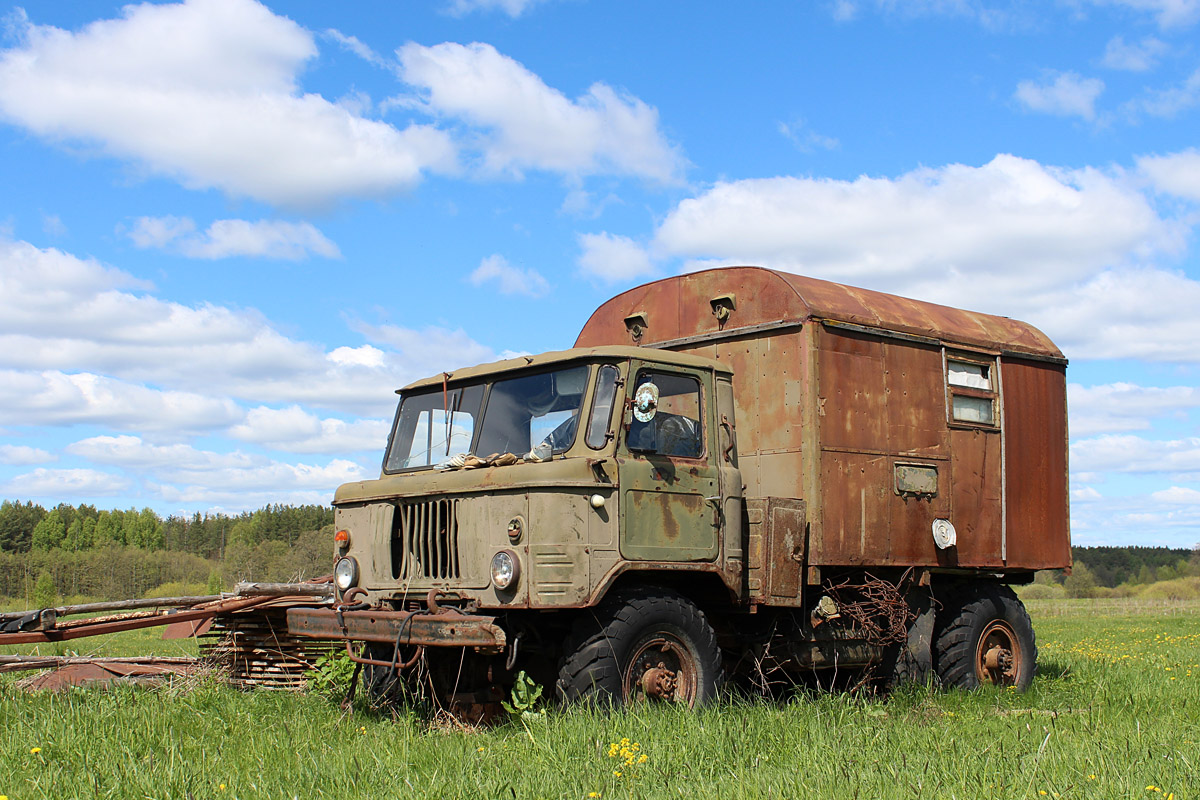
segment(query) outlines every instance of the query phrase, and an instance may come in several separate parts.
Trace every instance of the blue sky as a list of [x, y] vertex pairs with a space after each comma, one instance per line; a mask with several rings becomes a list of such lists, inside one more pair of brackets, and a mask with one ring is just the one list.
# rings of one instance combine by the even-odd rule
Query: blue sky
[[33, 2], [0, 10], [0, 497], [179, 512], [253, 509], [270, 502], [327, 502], [338, 483], [376, 475], [397, 386], [444, 369], [570, 345], [592, 309], [613, 294], [656, 277], [723, 264], [756, 264], [1027, 320], [1049, 333], [1070, 357], [1072, 516], [1075, 543], [1191, 546], [1200, 541], [1200, 38], [1200, 0], [1064, 0], [1042, 3], [937, 0], [726, 4], [505, 0], [334, 3], [191, 0], [185, 3]]

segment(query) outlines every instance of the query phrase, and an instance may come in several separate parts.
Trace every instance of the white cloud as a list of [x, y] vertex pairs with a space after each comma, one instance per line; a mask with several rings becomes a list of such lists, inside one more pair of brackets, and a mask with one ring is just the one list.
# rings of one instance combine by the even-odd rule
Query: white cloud
[[779, 122], [777, 128], [782, 135], [789, 140], [802, 152], [809, 153], [815, 149], [832, 150], [839, 148], [840, 143], [836, 138], [828, 137], [813, 131], [804, 119], [798, 119], [791, 122]]
[[97, 436], [74, 443], [67, 448], [68, 452], [98, 463], [135, 471], [142, 475], [142, 485], [169, 502], [219, 502], [233, 498], [253, 508], [255, 502], [246, 502], [247, 497], [255, 498], [275, 492], [281, 497], [297, 492], [312, 493], [321, 497], [314, 502], [325, 503], [339, 484], [362, 479], [366, 476], [361, 466], [345, 459], [334, 459], [326, 464], [293, 464], [241, 452], [223, 453], [201, 450], [185, 444], [159, 445], [150, 444], [135, 436]]
[[1173, 486], [1167, 489], [1154, 492], [1151, 496], [1155, 501], [1166, 504], [1173, 505], [1195, 505], [1200, 504], [1200, 491], [1194, 489]]
[[1087, 0], [1095, 5], [1121, 7], [1154, 16], [1160, 28], [1165, 29], [1188, 27], [1200, 19], [1200, 0]]
[[1165, 43], [1155, 37], [1147, 37], [1136, 43], [1127, 43], [1121, 35], [1113, 37], [1107, 44], [1102, 60], [1103, 65], [1111, 69], [1139, 72], [1150, 70], [1156, 66], [1159, 60], [1169, 49]]
[[1095, 102], [1104, 89], [1103, 81], [1093, 78], [1086, 79], [1073, 72], [1056, 73], [1048, 72], [1043, 82], [1022, 81], [1018, 84], [1014, 97], [1029, 110], [1063, 116], [1078, 116], [1090, 121], [1095, 119]]
[[475, 11], [499, 11], [514, 19], [542, 0], [449, 0], [447, 11], [456, 16], [462, 16]]
[[123, 477], [90, 469], [51, 469], [39, 468], [30, 473], [19, 475], [0, 485], [0, 492], [10, 497], [45, 498], [58, 501], [65, 497], [100, 497], [117, 495], [128, 489], [132, 483]]
[[354, 36], [345, 34], [335, 29], [328, 29], [323, 32], [324, 37], [332, 41], [367, 62], [380, 67], [393, 67], [389, 61], [378, 54], [366, 44]]
[[955, 164], [936, 169], [922, 168], [893, 179], [861, 177], [853, 181], [784, 177], [720, 183], [701, 195], [678, 203], [658, 228], [654, 249], [668, 255], [772, 266], [832, 279], [871, 280], [875, 287], [933, 299], [961, 295], [967, 284], [979, 284], [981, 299], [1006, 286], [1006, 294], [1023, 294], [1089, 275], [1101, 267], [1126, 263], [1132, 255], [1179, 247], [1179, 239], [1135, 188], [1093, 169], [1059, 170], [1010, 155], [999, 155], [981, 168]]
[[1127, 382], [1086, 387], [1071, 383], [1068, 388], [1070, 431], [1073, 436], [1088, 436], [1098, 433], [1113, 433], [1148, 429], [1153, 419], [1182, 414], [1189, 409], [1200, 408], [1200, 388], [1184, 386], [1162, 388], [1138, 386]]
[[1150, 156], [1139, 158], [1136, 163], [1140, 171], [1147, 176], [1157, 190], [1194, 201], [1200, 202], [1200, 150], [1190, 148], [1184, 151], [1164, 156]]
[[1200, 70], [1196, 70], [1177, 86], [1148, 92], [1145, 96], [1127, 103], [1123, 109], [1132, 114], [1143, 113], [1162, 118], [1173, 118], [1200, 103]]
[[[230, 424], [234, 398], [269, 404], [299, 403], [374, 416], [389, 414], [397, 386], [452, 365], [466, 365], [495, 358], [494, 351], [473, 341], [465, 332], [432, 328], [418, 331], [394, 326], [362, 327], [363, 335], [377, 336], [376, 344], [390, 344], [387, 349], [371, 346], [326, 348], [285, 337], [256, 312], [209, 305], [190, 307], [121, 289], [142, 286], [125, 273], [54, 250], [0, 239], [0, 369], [11, 369], [29, 396], [15, 395], [16, 378], [0, 385], [0, 394], [13, 396], [0, 410], [21, 412], [26, 421], [58, 419], [62, 425], [97, 418], [123, 420], [140, 408], [145, 414], [161, 412], [161, 421], [147, 419], [144, 424], [157, 430], [182, 421], [187, 431], [210, 426], [215, 418]], [[203, 421], [192, 424], [185, 421], [191, 412]]]
[[163, 217], [139, 217], [127, 235], [139, 247], [169, 249], [190, 258], [217, 259], [242, 256], [289, 260], [303, 260], [311, 254], [329, 258], [342, 258], [338, 247], [309, 222], [296, 223], [268, 220], [254, 222], [232, 219], [214, 221], [204, 233], [197, 234], [191, 218]]
[[455, 152], [447, 135], [430, 127], [414, 125], [402, 130], [358, 115], [317, 95], [300, 91], [296, 77], [317, 52], [311, 33], [253, 0], [190, 0], [176, 4], [125, 6], [122, 18], [96, 21], [76, 32], [32, 24], [24, 25], [19, 46], [0, 52], [0, 115], [48, 139], [94, 143], [115, 157], [132, 160], [153, 173], [175, 178], [190, 188], [214, 188], [284, 206], [323, 204], [343, 197], [386, 195], [414, 185], [428, 169], [453, 169]]
[[1186, 438], [1174, 440], [1152, 440], [1132, 435], [1104, 435], [1075, 442], [1070, 447], [1070, 458], [1072, 469], [1140, 474], [1161, 474], [1190, 475], [1189, 480], [1200, 479], [1200, 438]]
[[24, 445], [0, 444], [0, 464], [17, 465], [28, 465], [51, 462], [57, 460], [55, 456], [45, 450]]
[[236, 439], [261, 445], [274, 450], [296, 453], [342, 453], [366, 451], [383, 453], [391, 423], [383, 419], [367, 419], [348, 421], [332, 418], [323, 419], [297, 406], [275, 409], [261, 406], [248, 411], [245, 422], [232, 428], [229, 433]]
[[579, 234], [578, 239], [582, 252], [578, 261], [581, 272], [585, 275], [608, 282], [622, 282], [651, 275], [656, 271], [648, 251], [628, 237], [606, 233], [598, 234]]
[[53, 370], [40, 372], [34, 371], [0, 370], [0, 421], [7, 425], [29, 426], [42, 425], [58, 426], [87, 424], [108, 426], [121, 430], [139, 430], [181, 434], [205, 432], [227, 426], [241, 419], [244, 413], [232, 400], [189, 392], [158, 390], [91, 373], [65, 373]]
[[1102, 499], [1102, 495], [1094, 487], [1083, 487], [1071, 491], [1071, 498], [1072, 502], [1091, 502], [1097, 500]]
[[507, 295], [520, 294], [535, 298], [544, 296], [549, 290], [549, 284], [541, 274], [531, 268], [523, 269], [510, 265], [504, 257], [496, 253], [483, 259], [480, 264], [471, 274], [468, 279], [471, 284], [478, 287], [486, 283], [495, 283], [500, 292]]
[[465, 45], [449, 42], [429, 47], [410, 42], [398, 50], [402, 79], [424, 91], [426, 107], [431, 111], [488, 130], [483, 143], [485, 165], [490, 171], [519, 173], [526, 169], [557, 171], [571, 175], [610, 173], [632, 175], [665, 182], [677, 181], [685, 165], [677, 150], [667, 143], [658, 126], [658, 112], [640, 100], [602, 83], [593, 84], [585, 94], [573, 102], [519, 63], [484, 42]]

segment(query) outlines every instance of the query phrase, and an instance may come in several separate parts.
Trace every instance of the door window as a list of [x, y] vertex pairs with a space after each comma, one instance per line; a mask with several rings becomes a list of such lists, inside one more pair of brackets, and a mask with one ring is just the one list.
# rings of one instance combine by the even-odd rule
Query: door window
[[704, 453], [701, 392], [699, 380], [688, 376], [644, 371], [638, 374], [637, 386], [653, 382], [659, 389], [657, 412], [648, 422], [640, 422], [635, 418], [631, 422], [627, 438], [627, 447], [631, 451], [686, 458], [700, 458]]

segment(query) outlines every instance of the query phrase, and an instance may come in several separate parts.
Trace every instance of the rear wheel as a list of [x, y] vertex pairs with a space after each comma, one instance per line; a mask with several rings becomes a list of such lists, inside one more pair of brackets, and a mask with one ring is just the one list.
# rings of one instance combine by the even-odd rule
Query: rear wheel
[[578, 621], [567, 643], [556, 687], [561, 700], [619, 705], [641, 702], [668, 701], [698, 707], [716, 698], [722, 673], [721, 656], [713, 631], [703, 613], [686, 598], [663, 589], [643, 589], [618, 595]]
[[943, 685], [969, 689], [985, 685], [1013, 686], [1022, 691], [1030, 686], [1036, 667], [1037, 650], [1032, 624], [1023, 605], [1008, 586], [991, 585], [959, 593], [948, 600], [939, 615], [939, 629], [935, 646], [935, 668]]

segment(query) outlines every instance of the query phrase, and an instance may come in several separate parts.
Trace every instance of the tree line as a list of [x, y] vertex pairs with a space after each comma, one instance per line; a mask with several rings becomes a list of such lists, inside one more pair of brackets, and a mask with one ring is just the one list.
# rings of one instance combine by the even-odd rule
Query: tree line
[[161, 517], [150, 508], [121, 510], [99, 510], [94, 506], [60, 504], [48, 509], [34, 503], [4, 500], [0, 505], [0, 552], [14, 553], [45, 552], [57, 549], [73, 552], [116, 546], [126, 546], [141, 550], [169, 550], [189, 553], [205, 558], [221, 558], [229, 545], [236, 544], [252, 546], [274, 541], [291, 545], [305, 531], [318, 531], [333, 524], [333, 508], [318, 505], [288, 506], [278, 504], [233, 516], [221, 514]]
[[57, 601], [71, 598], [108, 600], [150, 596], [213, 594], [231, 589], [237, 581], [304, 581], [330, 572], [332, 568], [333, 511], [331, 507], [274, 505], [236, 515], [213, 514], [161, 517], [151, 509], [99, 510], [91, 505], [60, 504], [48, 509], [32, 502], [0, 501], [0, 596], [43, 607], [51, 597]]

